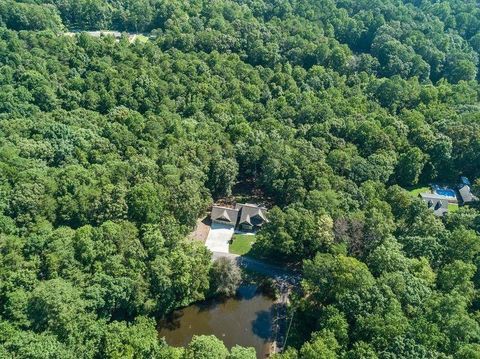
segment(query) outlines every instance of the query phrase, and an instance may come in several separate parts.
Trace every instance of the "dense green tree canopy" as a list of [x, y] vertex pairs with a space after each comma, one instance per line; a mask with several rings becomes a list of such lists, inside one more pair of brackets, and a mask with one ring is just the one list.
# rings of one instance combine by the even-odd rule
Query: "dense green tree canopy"
[[[209, 251], [186, 237], [213, 201], [235, 194], [235, 186], [247, 187], [270, 203], [269, 221], [258, 235], [254, 249], [265, 258], [300, 268], [303, 276], [300, 292], [291, 300], [292, 328], [284, 358], [476, 358], [480, 343], [479, 297], [480, 279], [480, 210], [475, 202], [439, 218], [406, 189], [435, 182], [455, 184], [461, 174], [470, 177], [474, 193], [480, 195], [480, 88], [479, 83], [480, 11], [475, 0], [412, 1], [390, 0], [223, 0], [219, 1], [129, 0], [0, 0], [0, 357], [33, 358], [252, 358], [252, 350], [238, 347], [229, 350], [214, 337], [197, 337], [185, 348], [171, 348], [156, 336], [155, 319], [214, 293], [232, 294], [240, 277], [228, 262], [212, 265]], [[132, 39], [66, 33], [99, 29], [148, 34], [147, 38]]]

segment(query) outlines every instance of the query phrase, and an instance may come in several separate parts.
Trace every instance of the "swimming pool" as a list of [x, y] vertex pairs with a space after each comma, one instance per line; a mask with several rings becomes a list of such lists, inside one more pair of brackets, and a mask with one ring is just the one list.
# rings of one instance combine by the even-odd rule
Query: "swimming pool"
[[438, 188], [439, 189], [435, 189], [435, 193], [443, 196], [456, 198], [456, 195], [454, 190], [450, 189], [446, 189]]

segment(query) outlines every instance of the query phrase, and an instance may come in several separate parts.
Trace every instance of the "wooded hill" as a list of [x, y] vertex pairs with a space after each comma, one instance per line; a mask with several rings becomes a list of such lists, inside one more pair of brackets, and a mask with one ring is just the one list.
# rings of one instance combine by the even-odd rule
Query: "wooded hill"
[[[318, 0], [120, 1], [82, 0], [23, 1], [0, 0], [0, 358], [251, 358], [252, 352], [238, 348], [230, 354], [212, 338], [198, 338], [186, 350], [170, 348], [157, 338], [154, 318], [210, 295], [210, 255], [203, 246], [184, 239], [213, 200], [230, 194], [236, 181], [253, 183], [278, 205], [270, 212], [270, 221], [257, 241], [257, 249], [274, 260], [303, 265], [305, 298], [295, 298], [291, 348], [282, 358], [477, 358], [480, 351], [479, 287], [480, 213], [475, 203], [439, 218], [405, 189], [434, 182], [455, 183], [461, 174], [473, 180], [480, 178], [480, 117], [478, 71], [480, 44], [480, 11], [475, 1]], [[63, 35], [64, 31], [107, 29], [153, 33], [157, 38], [146, 42]]]

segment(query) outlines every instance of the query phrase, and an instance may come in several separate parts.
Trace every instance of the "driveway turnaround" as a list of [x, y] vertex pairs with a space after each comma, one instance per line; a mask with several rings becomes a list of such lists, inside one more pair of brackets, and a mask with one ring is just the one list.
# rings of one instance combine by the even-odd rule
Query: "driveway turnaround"
[[213, 252], [224, 253], [229, 253], [229, 243], [234, 233], [234, 226], [225, 224], [214, 223], [212, 223], [210, 231], [206, 240], [205, 244], [208, 249]]

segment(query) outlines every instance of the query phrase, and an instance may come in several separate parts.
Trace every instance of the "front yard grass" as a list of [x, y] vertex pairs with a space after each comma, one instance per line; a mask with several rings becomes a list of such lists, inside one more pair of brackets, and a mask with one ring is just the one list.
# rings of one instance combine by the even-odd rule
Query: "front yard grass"
[[409, 193], [414, 197], [419, 197], [417, 196], [421, 193], [429, 193], [431, 192], [430, 187], [418, 187], [420, 188], [416, 188], [409, 190]]
[[234, 254], [241, 255], [245, 255], [250, 251], [255, 240], [255, 235], [245, 235], [235, 234], [233, 237], [232, 242], [229, 247], [229, 252]]
[[453, 213], [459, 210], [459, 206], [460, 205], [456, 204], [449, 203], [448, 206], [448, 211], [449, 213]]

